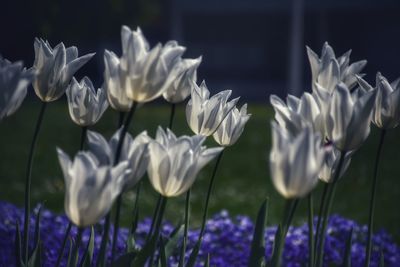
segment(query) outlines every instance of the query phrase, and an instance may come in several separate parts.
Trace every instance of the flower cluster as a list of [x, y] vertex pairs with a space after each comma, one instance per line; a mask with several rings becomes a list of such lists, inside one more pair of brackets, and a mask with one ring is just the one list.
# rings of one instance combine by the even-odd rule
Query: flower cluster
[[[207, 221], [204, 238], [199, 255], [199, 260], [196, 266], [203, 266], [206, 256], [211, 253], [211, 266], [246, 266], [248, 259], [254, 226], [252, 220], [246, 216], [229, 216], [228, 212], [222, 211]], [[332, 215], [329, 221], [329, 231], [325, 248], [326, 252], [324, 264], [329, 265], [342, 265], [346, 241], [352, 228], [353, 230], [352, 257], [352, 266], [362, 266], [365, 252], [365, 244], [367, 227], [337, 215]], [[47, 210], [42, 210], [41, 229], [41, 238], [44, 248], [42, 257], [44, 266], [53, 266], [56, 261], [68, 220], [65, 215], [57, 215]], [[23, 210], [4, 202], [0, 202], [0, 234], [2, 238], [0, 242], [0, 266], [13, 266], [15, 262], [14, 252], [15, 222], [23, 220]], [[283, 266], [303, 266], [308, 261], [308, 225], [290, 226], [283, 255]], [[381, 229], [373, 236], [374, 250], [372, 257], [372, 266], [378, 266], [380, 249], [385, 254], [385, 266], [395, 266], [400, 260], [400, 247], [395, 244], [390, 235]], [[143, 219], [138, 225], [135, 236], [137, 246], [143, 246], [151, 224], [151, 219]], [[271, 255], [276, 227], [272, 226], [267, 228], [265, 232], [266, 249], [265, 255], [268, 259]], [[125, 251], [129, 232], [127, 228], [122, 228], [119, 232], [117, 247], [118, 255], [122, 255]], [[189, 230], [188, 249], [186, 255], [188, 257], [198, 237], [199, 229]], [[94, 252], [95, 258], [99, 251], [101, 232], [103, 225], [102, 223], [95, 227], [95, 248]], [[167, 238], [175, 228], [173, 224], [165, 222], [162, 229], [162, 235]], [[179, 260], [178, 251], [174, 251], [169, 259], [170, 266], [175, 266]], [[83, 236], [83, 242], [87, 243], [91, 231], [87, 229]], [[67, 252], [65, 252], [61, 266], [65, 266], [67, 259]], [[76, 236], [76, 227], [71, 230], [71, 237]], [[35, 216], [31, 217], [31, 222], [35, 224]]]

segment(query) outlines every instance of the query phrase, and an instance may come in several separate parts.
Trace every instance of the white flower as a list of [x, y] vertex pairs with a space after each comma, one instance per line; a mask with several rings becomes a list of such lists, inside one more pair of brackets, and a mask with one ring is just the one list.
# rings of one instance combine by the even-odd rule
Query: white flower
[[[158, 44], [150, 50], [147, 42], [139, 28], [135, 31], [131, 31], [127, 26], [122, 26], [121, 32], [122, 46], [122, 57], [118, 58], [115, 54], [106, 50], [104, 59], [106, 67], [105, 74], [105, 87], [109, 95], [110, 103], [113, 107], [122, 111], [127, 110], [127, 103], [125, 95], [132, 101], [142, 103], [151, 101], [163, 94], [164, 92], [176, 78], [176, 74], [172, 71], [176, 63], [180, 60], [185, 48], [178, 45], [176, 41], [169, 41], [164, 46]], [[126, 92], [119, 92], [124, 89]]]
[[5, 117], [12, 115], [19, 108], [23, 101], [27, 93], [27, 87], [31, 82], [34, 77], [34, 71], [26, 71], [23, 66], [22, 62], [16, 62], [12, 63], [8, 60], [4, 59], [0, 56], [0, 121]]
[[[128, 189], [133, 186], [142, 178], [146, 171], [149, 159], [148, 154], [148, 144], [150, 139], [145, 130], [133, 139], [129, 133], [126, 133], [122, 146], [119, 160], [128, 162], [128, 166], [131, 170], [130, 174], [126, 176], [126, 183], [124, 187], [124, 190]], [[115, 159], [117, 147], [119, 142], [119, 137], [121, 132], [121, 128], [112, 136], [109, 142], [100, 134], [92, 131], [88, 131], [87, 136], [87, 141], [89, 149], [99, 160], [103, 164], [113, 165]]]
[[307, 52], [312, 74], [312, 88], [315, 89], [315, 84], [317, 83], [331, 93], [339, 82], [342, 82], [351, 90], [357, 83], [355, 75], [364, 75], [360, 73], [367, 63], [367, 60], [361, 60], [350, 64], [350, 58], [351, 50], [348, 51], [341, 56], [337, 58], [331, 46], [326, 41], [322, 47], [321, 57], [317, 57], [319, 56], [307, 46]]
[[175, 67], [172, 71], [176, 74], [176, 79], [169, 85], [167, 89], [163, 94], [164, 99], [171, 103], [179, 103], [185, 100], [190, 94], [193, 87], [197, 80], [197, 69], [201, 62], [202, 58], [200, 57], [196, 59], [183, 59], [178, 62]]
[[75, 78], [73, 78], [71, 83], [67, 89], [66, 93], [68, 100], [69, 113], [73, 121], [77, 124], [81, 126], [90, 126], [95, 124], [101, 117], [104, 112], [107, 108], [108, 104], [105, 91], [100, 88], [96, 92], [93, 85], [91, 81], [88, 77], [84, 77], [79, 84]]
[[365, 92], [359, 89], [352, 94], [344, 83], [337, 85], [332, 94], [329, 103], [328, 102], [324, 121], [325, 125], [325, 131], [328, 139], [333, 142], [336, 148], [342, 151], [348, 151], [358, 149], [368, 136], [370, 131], [370, 127], [371, 115], [375, 99], [376, 90]]
[[322, 146], [321, 134], [313, 132], [312, 127], [306, 127], [296, 135], [292, 135], [287, 130], [282, 128], [274, 122], [272, 122], [272, 148], [270, 154], [270, 169], [272, 181], [278, 192], [286, 198], [301, 198], [307, 195], [316, 185], [318, 181], [318, 174], [321, 168], [325, 156], [325, 152]]
[[67, 216], [74, 224], [80, 227], [84, 227], [96, 224], [104, 215], [108, 213], [115, 199], [120, 193], [124, 185], [125, 176], [131, 171], [127, 169], [128, 162], [122, 162], [114, 167], [107, 165], [101, 165], [93, 154], [89, 152], [78, 152], [73, 161], [61, 149], [57, 149], [59, 161], [63, 172], [65, 183], [65, 201], [64, 205]]
[[195, 83], [192, 90], [190, 99], [186, 107], [186, 119], [192, 131], [196, 134], [207, 136], [212, 135], [228, 114], [235, 106], [239, 99], [238, 97], [228, 102], [228, 98], [232, 95], [230, 90], [221, 91], [210, 98], [210, 94], [204, 81], [203, 81], [199, 88]]
[[33, 83], [33, 86], [36, 94], [42, 101], [47, 102], [55, 101], [63, 95], [69, 83], [76, 71], [80, 69], [85, 64], [94, 56], [94, 53], [88, 54], [78, 58], [78, 49], [74, 46], [66, 48], [63, 43], [58, 44], [54, 49], [51, 48], [49, 42], [36, 38], [34, 43], [35, 55], [35, 60], [32, 68], [37, 71], [37, 76]]
[[300, 99], [292, 95], [288, 95], [287, 100], [287, 104], [275, 95], [270, 95], [270, 102], [273, 107], [275, 111], [275, 120], [279, 125], [287, 130], [292, 134], [296, 134], [300, 132], [306, 125], [312, 126], [315, 131], [319, 131], [323, 136], [324, 130], [321, 111], [318, 103], [316, 98], [312, 95], [308, 93], [304, 93]]
[[[376, 76], [376, 89], [377, 89], [375, 101], [375, 105], [373, 110], [372, 121], [377, 127], [384, 129], [391, 129], [395, 128], [399, 125], [400, 121], [400, 78], [396, 80], [390, 84], [387, 79], [378, 72]], [[369, 91], [373, 89], [366, 81], [357, 76], [360, 87], [364, 89]]]
[[[329, 145], [325, 147], [326, 154], [321, 170], [318, 175], [319, 179], [327, 183], [331, 183], [335, 177], [338, 166], [339, 165], [340, 155], [341, 152], [333, 146]], [[353, 153], [352, 150], [351, 152], [347, 152], [344, 157], [344, 161], [338, 178], [341, 178], [349, 167], [351, 161], [351, 157]]]
[[245, 125], [250, 118], [251, 114], [247, 114], [247, 104], [244, 104], [239, 111], [236, 107], [230, 112], [220, 125], [217, 130], [213, 135], [214, 139], [219, 145], [224, 146], [230, 146], [237, 142], [237, 141], [243, 132]]
[[149, 142], [149, 148], [150, 162], [147, 169], [150, 181], [154, 189], [162, 195], [168, 197], [178, 196], [186, 192], [192, 186], [199, 171], [210, 161], [221, 152], [223, 148], [215, 148], [207, 149], [202, 145], [206, 137], [196, 135], [191, 137], [187, 136], [176, 137], [169, 129], [165, 132], [160, 126], [157, 131], [156, 139]]

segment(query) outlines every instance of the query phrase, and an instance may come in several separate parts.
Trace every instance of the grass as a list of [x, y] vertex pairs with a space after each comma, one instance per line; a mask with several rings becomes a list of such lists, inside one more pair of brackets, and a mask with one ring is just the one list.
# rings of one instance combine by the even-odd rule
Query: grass
[[[252, 115], [241, 138], [235, 146], [226, 149], [217, 174], [216, 182], [210, 203], [210, 214], [225, 209], [232, 214], [244, 214], [255, 218], [258, 208], [266, 197], [270, 198], [268, 224], [273, 224], [280, 221], [284, 201], [274, 189], [270, 181], [268, 166], [268, 155], [270, 147], [270, 127], [269, 122], [273, 116], [273, 111], [268, 105], [250, 104], [248, 108]], [[72, 156], [79, 149], [80, 129], [70, 120], [65, 99], [50, 104], [46, 112], [43, 126], [39, 138], [33, 170], [32, 197], [33, 205], [43, 201], [46, 207], [58, 212], [63, 212], [63, 179], [57, 157], [55, 148], [60, 147]], [[39, 100], [27, 100], [17, 113], [1, 122], [0, 127], [0, 199], [23, 206], [24, 182], [29, 147], [40, 106]], [[378, 130], [374, 128], [366, 143], [355, 155], [348, 171], [339, 184], [333, 211], [362, 223], [367, 224], [370, 188], [374, 161], [378, 140]], [[375, 224], [377, 229], [384, 227], [400, 241], [400, 214], [397, 209], [397, 201], [400, 197], [400, 168], [399, 163], [400, 129], [387, 132], [379, 174], [379, 181]], [[154, 136], [158, 125], [166, 126], [169, 118], [169, 106], [165, 105], [146, 104], [137, 110], [130, 131], [134, 135], [146, 129], [150, 136]], [[200, 173], [192, 191], [192, 200], [191, 221], [192, 225], [199, 226], [207, 189], [214, 161]], [[140, 213], [142, 217], [151, 216], [156, 202], [156, 194], [145, 177], [140, 202]], [[92, 129], [110, 137], [116, 128], [118, 115], [115, 111], [109, 109], [99, 123]], [[175, 223], [183, 218], [185, 196], [170, 199], [167, 205], [167, 217]], [[183, 106], [178, 106], [173, 130], [177, 135], [191, 134], [185, 119]], [[131, 212], [135, 198], [134, 189], [124, 195], [122, 215], [124, 224], [128, 225], [131, 218]], [[306, 201], [301, 201], [298, 211], [295, 216], [295, 224], [306, 221]], [[314, 200], [314, 206], [318, 209], [322, 186], [319, 185]], [[211, 138], [206, 145], [217, 146]]]

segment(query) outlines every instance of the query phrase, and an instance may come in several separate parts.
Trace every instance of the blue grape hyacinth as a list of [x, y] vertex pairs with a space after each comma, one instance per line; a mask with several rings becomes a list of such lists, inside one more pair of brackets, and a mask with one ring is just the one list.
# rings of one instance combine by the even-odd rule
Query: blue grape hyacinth
[[[227, 211], [221, 211], [207, 221], [204, 237], [196, 266], [204, 266], [205, 259], [210, 253], [212, 266], [246, 266], [249, 254], [254, 227], [253, 221], [248, 216], [230, 216]], [[352, 266], [362, 266], [365, 258], [365, 246], [367, 234], [367, 227], [337, 215], [332, 215], [329, 220], [325, 250], [324, 262], [326, 266], [342, 265], [346, 241], [351, 230], [353, 229], [352, 258]], [[43, 266], [54, 266], [59, 252], [66, 228], [69, 222], [65, 215], [58, 215], [43, 208], [40, 224], [41, 240], [43, 246], [42, 255]], [[14, 245], [15, 240], [16, 222], [23, 223], [23, 210], [10, 203], [0, 201], [0, 266], [15, 266]], [[282, 262], [283, 266], [304, 266], [308, 257], [308, 227], [306, 223], [299, 226], [290, 226], [284, 249]], [[400, 248], [384, 230], [380, 230], [373, 237], [373, 250], [371, 266], [378, 266], [381, 249], [385, 257], [385, 266], [399, 266], [400, 258]], [[135, 240], [138, 247], [144, 246], [146, 236], [151, 224], [151, 220], [147, 218], [139, 222], [136, 231]], [[129, 235], [129, 229], [123, 227], [119, 232], [117, 243], [117, 257], [125, 253], [127, 240]], [[265, 232], [266, 248], [265, 255], [268, 260], [271, 255], [273, 242], [277, 226], [267, 227]], [[102, 222], [94, 227], [95, 237], [94, 259], [96, 259], [101, 242]], [[188, 245], [186, 254], [188, 258], [199, 234], [199, 229], [189, 230]], [[167, 238], [174, 231], [175, 227], [171, 222], [163, 222], [162, 235]], [[179, 258], [179, 248], [176, 248], [168, 260], [170, 266], [177, 266]], [[88, 241], [91, 229], [87, 228], [84, 232], [82, 240], [85, 245]], [[68, 249], [66, 248], [61, 266], [66, 266]], [[31, 225], [35, 225], [37, 207], [31, 217]], [[71, 231], [71, 238], [75, 237], [78, 231], [74, 226]], [[111, 228], [110, 236], [114, 233]], [[31, 244], [33, 248], [33, 239]]]

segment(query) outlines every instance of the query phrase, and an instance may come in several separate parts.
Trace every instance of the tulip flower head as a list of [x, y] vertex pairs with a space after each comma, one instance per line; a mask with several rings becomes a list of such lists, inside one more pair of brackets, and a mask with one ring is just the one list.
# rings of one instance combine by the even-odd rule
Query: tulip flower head
[[239, 138], [243, 132], [245, 125], [249, 119], [251, 115], [247, 113], [247, 104], [244, 104], [239, 111], [236, 107], [230, 111], [230, 112], [217, 129], [217, 130], [213, 135], [214, 139], [219, 145], [224, 146], [230, 146], [236, 143]]
[[313, 131], [311, 127], [305, 127], [298, 135], [293, 135], [285, 129], [279, 126], [276, 122], [272, 122], [272, 147], [269, 159], [272, 182], [279, 193], [287, 199], [302, 198], [312, 191], [318, 181], [318, 173], [320, 172], [325, 155], [320, 134]]
[[27, 87], [31, 82], [34, 77], [35, 72], [24, 70], [22, 62], [16, 62], [12, 63], [8, 60], [4, 59], [0, 56], [0, 120], [13, 114], [19, 108], [23, 101], [27, 93]]
[[88, 77], [84, 77], [79, 84], [75, 78], [73, 78], [71, 83], [67, 89], [66, 93], [68, 100], [69, 113], [73, 121], [77, 124], [81, 126], [90, 126], [95, 124], [99, 120], [106, 109], [107, 109], [108, 105], [106, 94], [104, 90], [100, 88], [96, 92], [93, 85], [91, 81]]
[[361, 146], [368, 136], [370, 132], [370, 124], [372, 111], [375, 99], [376, 90], [374, 90], [367, 92], [361, 89], [357, 89], [351, 94], [348, 88], [345, 84], [342, 83], [337, 85], [331, 96], [329, 103], [328, 102], [324, 121], [325, 125], [325, 131], [328, 139], [333, 142], [336, 148], [342, 151], [348, 151], [355, 150]]
[[[376, 91], [375, 105], [373, 110], [372, 121], [377, 127], [384, 129], [391, 129], [395, 128], [399, 125], [400, 121], [400, 78], [391, 83], [389, 83], [387, 79], [378, 72], [376, 76]], [[369, 91], [374, 89], [366, 81], [357, 76], [360, 87], [364, 89]]]
[[[124, 186], [124, 190], [131, 188], [142, 178], [146, 171], [149, 162], [148, 149], [148, 144], [150, 140], [146, 131], [144, 131], [134, 138], [128, 133], [126, 133], [120, 156], [120, 161], [124, 161], [128, 162], [128, 167], [132, 170], [126, 178], [126, 182]], [[123, 129], [119, 129], [111, 138], [109, 142], [100, 134], [92, 131], [87, 131], [87, 141], [89, 149], [102, 164], [106, 164], [113, 165], [121, 131]]]
[[185, 48], [181, 46], [175, 41], [169, 41], [164, 46], [158, 44], [150, 50], [146, 40], [139, 28], [135, 31], [131, 31], [127, 26], [122, 26], [121, 33], [123, 56], [119, 58], [115, 53], [106, 50], [104, 57], [106, 67], [105, 72], [105, 87], [107, 91], [111, 106], [121, 111], [126, 111], [130, 105], [127, 99], [141, 103], [149, 102], [162, 95], [169, 86], [176, 78], [177, 73], [172, 71], [177, 63], [181, 60], [181, 56], [184, 52]]
[[166, 132], [159, 126], [156, 136], [156, 139], [149, 142], [149, 150], [150, 160], [147, 171], [149, 176], [150, 181], [154, 189], [162, 195], [168, 197], [172, 197], [180, 195], [186, 192], [193, 184], [199, 171], [209, 162], [221, 152], [224, 148], [213, 148], [207, 149], [202, 145], [206, 137], [197, 135], [191, 137], [187, 136], [176, 137], [168, 128]]
[[183, 59], [178, 62], [175, 67], [172, 71], [176, 74], [176, 79], [171, 83], [167, 89], [163, 94], [164, 99], [171, 103], [175, 104], [184, 101], [190, 94], [193, 87], [197, 80], [197, 69], [201, 62], [202, 58], [200, 57], [196, 59]]
[[222, 91], [214, 95], [210, 98], [210, 93], [204, 81], [203, 81], [200, 86], [194, 85], [191, 94], [191, 98], [186, 107], [186, 119], [192, 131], [196, 134], [205, 136], [209, 136], [213, 134], [228, 114], [235, 106], [239, 99], [238, 97], [228, 102], [228, 100], [232, 92], [229, 90]]
[[313, 127], [314, 131], [318, 131], [322, 134], [324, 133], [323, 120], [321, 110], [315, 97], [309, 93], [305, 93], [299, 98], [292, 95], [288, 95], [286, 103], [277, 96], [272, 94], [270, 97], [270, 102], [273, 107], [275, 111], [275, 119], [279, 126], [284, 128], [293, 134], [299, 133], [302, 129], [308, 125]]
[[114, 201], [124, 187], [126, 174], [127, 176], [131, 170], [127, 169], [128, 164], [125, 160], [114, 167], [107, 165], [100, 165], [96, 157], [91, 152], [78, 152], [73, 161], [61, 149], [57, 149], [59, 161], [64, 175], [65, 185], [65, 211], [69, 219], [76, 225], [80, 227], [84, 227], [96, 224], [102, 217], [108, 213], [111, 208]]
[[[335, 178], [336, 173], [339, 163], [340, 158], [340, 154], [341, 152], [333, 146], [331, 145], [326, 145], [325, 147], [326, 155], [324, 158], [323, 164], [321, 170], [318, 175], [319, 179], [326, 183], [332, 183]], [[354, 152], [347, 152], [344, 157], [344, 161], [338, 178], [341, 178], [349, 167], [351, 161], [351, 157], [353, 153]]]
[[307, 46], [307, 52], [312, 74], [312, 81], [313, 91], [315, 88], [315, 84], [317, 83], [328, 91], [332, 92], [338, 83], [344, 83], [351, 90], [357, 83], [355, 75], [364, 76], [360, 73], [367, 63], [367, 60], [361, 60], [350, 64], [350, 58], [351, 50], [348, 51], [341, 56], [337, 58], [331, 46], [326, 42], [325, 42], [322, 49], [321, 58]]
[[66, 48], [63, 43], [58, 44], [53, 50], [49, 43], [41, 39], [36, 38], [34, 43], [35, 57], [34, 64], [32, 68], [37, 71], [37, 75], [33, 83], [33, 86], [36, 94], [42, 101], [47, 102], [55, 101], [63, 95], [76, 71], [77, 71], [93, 57], [95, 53], [88, 54], [78, 58], [78, 49], [74, 46]]

